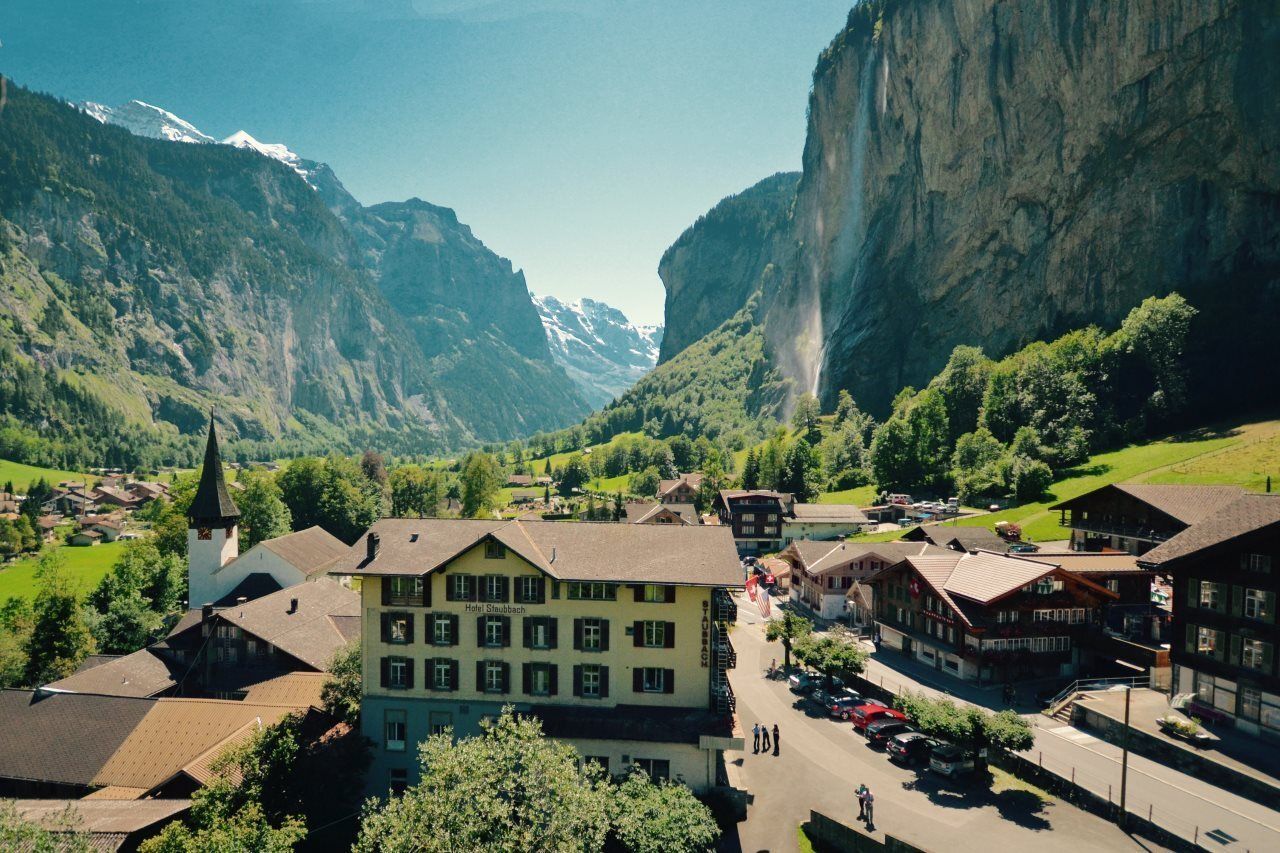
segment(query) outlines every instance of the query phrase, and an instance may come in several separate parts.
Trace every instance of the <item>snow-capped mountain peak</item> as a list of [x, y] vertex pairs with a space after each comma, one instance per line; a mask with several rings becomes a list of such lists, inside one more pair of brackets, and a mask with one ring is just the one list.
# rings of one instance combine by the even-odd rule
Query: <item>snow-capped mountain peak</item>
[[185, 120], [162, 108], [137, 100], [132, 100], [116, 108], [93, 102], [85, 102], [78, 105], [84, 112], [101, 122], [122, 126], [136, 135], [177, 142], [196, 143], [212, 143], [217, 141]]
[[281, 143], [262, 143], [244, 130], [240, 130], [225, 138], [222, 142], [233, 147], [248, 149], [283, 163], [288, 166], [310, 183], [310, 171], [306, 168], [304, 160], [285, 145]]
[[564, 368], [593, 406], [603, 405], [619, 395], [656, 364], [663, 328], [659, 326], [634, 324], [619, 310], [602, 302], [586, 298], [568, 303], [552, 296], [531, 295], [546, 331], [552, 355]]

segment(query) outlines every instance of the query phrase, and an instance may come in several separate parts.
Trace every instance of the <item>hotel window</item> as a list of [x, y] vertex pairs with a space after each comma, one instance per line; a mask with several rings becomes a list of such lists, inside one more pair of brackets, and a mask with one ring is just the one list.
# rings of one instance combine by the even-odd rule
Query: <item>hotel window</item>
[[1274, 617], [1274, 592], [1249, 588], [1245, 590], [1243, 601], [1243, 612], [1246, 617], [1255, 619], [1271, 621]]
[[524, 665], [524, 689], [526, 694], [536, 696], [548, 696], [555, 695], [557, 691], [555, 683], [556, 669], [554, 665], [542, 663], [529, 663]]
[[452, 727], [452, 712], [447, 712], [431, 711], [429, 715], [429, 721], [430, 733], [433, 735], [443, 734]]
[[555, 621], [554, 617], [526, 617], [524, 621], [525, 639], [525, 647], [536, 649], [549, 649], [555, 647], [554, 625]]
[[508, 621], [506, 617], [496, 616], [483, 616], [478, 618], [481, 624], [480, 634], [483, 646], [492, 648], [503, 647], [509, 645], [508, 634]]
[[642, 597], [643, 602], [652, 603], [665, 603], [669, 601], [668, 596], [668, 589], [674, 592], [674, 588], [665, 587], [660, 585], [647, 584], [643, 586]]
[[485, 557], [488, 559], [503, 559], [506, 555], [506, 547], [500, 542], [490, 540], [486, 542], [485, 549]]
[[389, 710], [385, 711], [385, 735], [384, 744], [387, 751], [397, 752], [404, 751], [406, 747], [406, 735], [407, 713], [403, 710]]
[[389, 786], [390, 790], [393, 795], [400, 795], [404, 793], [407, 788], [407, 770], [404, 768], [391, 768], [389, 771]]
[[1261, 693], [1258, 688], [1245, 685], [1241, 685], [1239, 696], [1239, 716], [1247, 720], [1256, 722], [1261, 718]]
[[1207, 581], [1201, 581], [1199, 585], [1199, 607], [1218, 611], [1222, 611], [1223, 601], [1222, 591], [1223, 584]]
[[650, 648], [662, 648], [667, 646], [667, 627], [668, 623], [661, 621], [644, 621], [642, 624], [642, 646]]
[[507, 600], [508, 578], [502, 575], [496, 575], [492, 574], [483, 576], [484, 584], [484, 596], [483, 600], [487, 602], [504, 602]]
[[1248, 571], [1266, 574], [1270, 574], [1272, 561], [1270, 555], [1258, 554], [1244, 554], [1241, 558], [1242, 568]]
[[1214, 629], [1205, 627], [1198, 627], [1196, 630], [1196, 651], [1201, 654], [1212, 655], [1216, 653], [1220, 646], [1220, 632]]
[[755, 517], [753, 513], [744, 513], [740, 515], [740, 520], [744, 523], [752, 523], [755, 521]]
[[481, 663], [483, 674], [483, 693], [507, 693], [506, 678], [506, 666], [503, 662], [491, 661], [486, 661]]
[[411, 614], [401, 613], [383, 613], [381, 639], [383, 643], [399, 645], [413, 643], [413, 622]]
[[674, 670], [654, 667], [645, 667], [634, 670], [634, 692], [653, 693], [673, 693], [674, 687]]
[[449, 600], [466, 601], [473, 601], [476, 597], [476, 576], [461, 574], [456, 574], [449, 577]]
[[519, 603], [545, 603], [545, 579], [538, 576], [525, 576], [518, 578], [517, 595]]
[[604, 651], [604, 620], [596, 618], [585, 618], [580, 621], [580, 651]]
[[641, 758], [637, 757], [633, 763], [644, 772], [655, 782], [670, 779], [670, 764], [669, 760], [659, 759]]
[[392, 689], [408, 689], [412, 687], [413, 674], [412, 663], [409, 659], [401, 657], [382, 658], [383, 674], [383, 686]]
[[1258, 669], [1269, 669], [1271, 653], [1269, 644], [1260, 640], [1242, 639], [1241, 644], [1241, 654], [1240, 665], [1247, 668]]
[[603, 674], [605, 669], [598, 665], [583, 665], [577, 668], [580, 676], [580, 696], [584, 698], [601, 698], [605, 695], [603, 687], [604, 681]]
[[611, 601], [616, 600], [616, 585], [608, 583], [596, 583], [570, 582], [568, 586], [568, 599], [573, 600], [582, 600]]
[[450, 646], [455, 645], [457, 641], [455, 627], [457, 617], [447, 614], [433, 614], [432, 641], [435, 646]]
[[432, 659], [431, 664], [432, 689], [438, 691], [451, 691], [456, 689], [455, 678], [455, 662], [447, 659]]
[[394, 577], [384, 579], [384, 591], [383, 604], [390, 606], [423, 606], [425, 597], [425, 590], [424, 577]]

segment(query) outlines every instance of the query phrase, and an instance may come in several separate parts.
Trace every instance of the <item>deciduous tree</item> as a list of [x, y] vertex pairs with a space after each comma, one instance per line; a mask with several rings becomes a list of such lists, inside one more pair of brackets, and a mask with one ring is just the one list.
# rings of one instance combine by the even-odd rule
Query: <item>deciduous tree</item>
[[766, 640], [770, 642], [781, 642], [784, 650], [784, 667], [789, 673], [791, 665], [791, 654], [796, 645], [811, 635], [813, 626], [811, 621], [795, 614], [788, 610], [780, 618], [772, 619], [766, 627]]

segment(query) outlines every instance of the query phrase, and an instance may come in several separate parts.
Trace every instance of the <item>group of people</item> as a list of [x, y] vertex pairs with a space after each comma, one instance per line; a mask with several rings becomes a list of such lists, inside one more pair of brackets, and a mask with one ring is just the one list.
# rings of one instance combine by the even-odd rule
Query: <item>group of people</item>
[[857, 797], [859, 805], [859, 812], [858, 819], [864, 821], [869, 832], [874, 830], [873, 812], [874, 808], [874, 796], [868, 787], [864, 784], [860, 784], [855, 793]]
[[772, 741], [769, 728], [757, 722], [753, 729], [753, 754], [758, 754], [763, 750], [765, 754], [769, 753], [772, 742], [772, 754], [776, 757], [779, 753], [780, 735], [778, 726], [775, 722], [772, 728]]

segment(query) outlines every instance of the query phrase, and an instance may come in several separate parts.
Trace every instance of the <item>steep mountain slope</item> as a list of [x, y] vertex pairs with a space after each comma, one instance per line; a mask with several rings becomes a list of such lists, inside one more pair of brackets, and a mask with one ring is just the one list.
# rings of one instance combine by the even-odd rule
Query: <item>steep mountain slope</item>
[[84, 102], [78, 105], [85, 112], [100, 122], [118, 125], [139, 136], [170, 141], [193, 143], [215, 143], [215, 139], [201, 131], [190, 123], [162, 108], [137, 100], [133, 100], [114, 108], [93, 102]]
[[1280, 81], [1280, 26], [1273, 1], [1125, 0], [1109, 3], [990, 0], [962, 5], [944, 0], [885, 0], [861, 4], [817, 64], [809, 109], [809, 127], [794, 219], [798, 255], [784, 299], [771, 311], [770, 342], [802, 387], [814, 387], [829, 399], [842, 387], [880, 413], [900, 387], [927, 380], [957, 343], [978, 343], [994, 354], [1092, 322], [1112, 327], [1145, 296], [1178, 290], [1203, 310], [1197, 343], [1224, 342], [1274, 315], [1280, 259], [1280, 101], [1273, 96]]
[[[217, 404], [242, 440], [288, 439], [339, 448], [376, 444], [388, 450], [421, 451], [478, 438], [502, 438], [569, 422], [588, 410], [565, 374], [553, 363], [523, 279], [442, 208], [430, 209], [447, 227], [433, 228], [394, 208], [369, 213], [350, 197], [327, 167], [301, 160], [288, 166], [233, 145], [179, 145], [132, 135], [46, 97], [11, 86], [0, 135], [0, 343], [13, 357], [0, 366], [0, 413], [32, 427], [50, 422], [49, 405], [34, 405], [17, 377], [47, 371], [85, 398], [78, 410], [101, 425], [117, 417], [156, 436], [197, 430], [210, 404]], [[448, 329], [423, 332], [423, 320], [439, 316]], [[443, 268], [422, 262], [422, 253], [451, 260]], [[415, 212], [422, 202], [399, 205]]]
[[535, 297], [534, 304], [539, 313], [553, 357], [565, 370], [588, 402], [595, 408], [608, 403], [630, 387], [655, 365], [663, 333], [662, 326], [632, 324], [622, 312], [604, 303], [589, 299], [566, 303], [551, 296]]
[[781, 269], [780, 262], [792, 257], [790, 216], [800, 173], [778, 173], [735, 195], [723, 199], [685, 231], [662, 256], [658, 271], [666, 289], [665, 314], [667, 322], [659, 361], [665, 362], [734, 315], [757, 289], [775, 287], [775, 273]]

